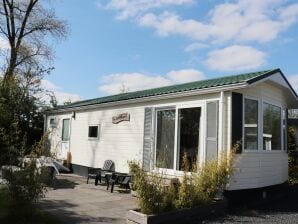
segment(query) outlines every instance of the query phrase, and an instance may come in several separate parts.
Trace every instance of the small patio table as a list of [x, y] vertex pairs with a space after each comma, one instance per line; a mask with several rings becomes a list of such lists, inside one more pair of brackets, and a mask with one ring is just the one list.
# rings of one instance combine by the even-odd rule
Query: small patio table
[[[110, 179], [113, 175], [114, 174], [116, 173], [114, 172], [110, 171], [112, 172], [106, 172], [104, 173], [104, 177], [106, 180], [107, 185]], [[100, 176], [98, 176], [102, 174], [97, 174], [95, 178], [95, 185], [98, 185], [98, 183]]]
[[116, 184], [125, 185], [127, 190], [128, 187], [129, 189], [129, 183], [131, 179], [131, 175], [126, 173], [114, 173], [111, 177], [107, 183], [107, 189], [108, 191], [110, 184], [111, 186], [111, 193], [113, 193], [114, 185]]

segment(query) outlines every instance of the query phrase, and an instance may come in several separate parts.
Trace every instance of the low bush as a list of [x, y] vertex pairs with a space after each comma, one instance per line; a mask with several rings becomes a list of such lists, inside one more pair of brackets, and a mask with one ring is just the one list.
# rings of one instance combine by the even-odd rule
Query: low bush
[[14, 169], [15, 166], [8, 166], [8, 168], [3, 171], [3, 175], [7, 182], [7, 188], [10, 202], [11, 206], [16, 207], [13, 209], [28, 207], [35, 203], [42, 197], [43, 197], [46, 191], [46, 188], [49, 183], [51, 173], [49, 171], [46, 167], [38, 168], [35, 157], [36, 158], [42, 155], [47, 152], [46, 147], [45, 141], [47, 136], [45, 136], [40, 142], [36, 143], [32, 150], [32, 154], [30, 155], [30, 159], [26, 160], [21, 159], [19, 162], [19, 170]]
[[296, 184], [298, 184], [298, 165], [294, 166], [293, 166], [289, 168], [289, 183], [293, 185]]
[[21, 207], [32, 204], [38, 201], [39, 198], [43, 197], [46, 190], [46, 185], [45, 180], [48, 175], [47, 171], [42, 171], [37, 169], [35, 160], [34, 159], [28, 163], [19, 171], [13, 171], [12, 169], [5, 171], [5, 177], [7, 181], [8, 190], [9, 194], [9, 199], [11, 200], [11, 204], [16, 207]]
[[[184, 171], [184, 175], [178, 184], [173, 183], [167, 184], [165, 182], [165, 173], [149, 173], [144, 171], [137, 162], [133, 161], [129, 162], [130, 169], [134, 171], [134, 181], [133, 185], [137, 193], [138, 199], [138, 204], [142, 213], [149, 214], [156, 214], [177, 209], [189, 208], [211, 202], [219, 192], [223, 191], [226, 186], [233, 171], [233, 162], [234, 154], [228, 156], [222, 155], [219, 160], [210, 161], [205, 163], [199, 170], [198, 172], [192, 172]], [[187, 159], [187, 155], [184, 155], [183, 164]], [[186, 165], [181, 167], [188, 167]]]
[[295, 130], [293, 127], [289, 127], [288, 130], [288, 154], [289, 172], [289, 183], [292, 184], [298, 184], [298, 160], [297, 156], [298, 154], [296, 150], [297, 149], [296, 138]]

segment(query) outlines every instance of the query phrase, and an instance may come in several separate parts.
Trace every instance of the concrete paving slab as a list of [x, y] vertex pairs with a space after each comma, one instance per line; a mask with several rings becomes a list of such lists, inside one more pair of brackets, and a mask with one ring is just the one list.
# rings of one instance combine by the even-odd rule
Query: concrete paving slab
[[86, 185], [86, 178], [74, 175], [67, 174], [58, 176], [58, 182], [56, 190], [51, 189], [47, 192], [46, 196], [40, 203], [42, 208], [51, 213], [57, 216], [65, 223], [72, 223], [70, 224], [79, 223], [126, 223], [126, 213], [128, 210], [137, 208], [136, 202], [136, 198], [132, 197], [130, 193], [119, 193], [115, 187], [114, 194], [106, 190], [106, 186], [101, 185], [95, 186], [93, 181]]

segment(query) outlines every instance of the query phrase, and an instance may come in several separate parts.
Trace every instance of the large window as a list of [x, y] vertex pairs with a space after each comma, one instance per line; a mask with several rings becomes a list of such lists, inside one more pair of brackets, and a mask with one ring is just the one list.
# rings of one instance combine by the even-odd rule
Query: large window
[[258, 101], [256, 100], [249, 99], [245, 99], [244, 104], [245, 102], [244, 109], [245, 109], [244, 116], [244, 148], [250, 150], [257, 150], [258, 148]]
[[169, 109], [165, 110], [161, 110], [157, 111], [156, 117], [157, 121], [156, 132], [156, 166], [160, 168], [174, 169], [174, 152], [175, 130], [175, 109]]
[[63, 119], [62, 128], [62, 141], [69, 141], [70, 135], [70, 119]]
[[281, 108], [267, 103], [263, 103], [263, 149], [266, 150], [280, 150], [281, 148]]

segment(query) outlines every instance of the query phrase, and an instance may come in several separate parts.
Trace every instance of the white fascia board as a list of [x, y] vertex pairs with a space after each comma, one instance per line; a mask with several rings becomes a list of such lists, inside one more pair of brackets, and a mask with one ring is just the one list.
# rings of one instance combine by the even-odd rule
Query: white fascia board
[[226, 86], [216, 87], [212, 87], [204, 89], [194, 90], [187, 91], [179, 93], [179, 92], [167, 94], [158, 95], [154, 96], [144, 97], [119, 101], [89, 105], [70, 108], [61, 109], [53, 110], [46, 112], [45, 113], [49, 115], [51, 114], [64, 113], [73, 111], [77, 111], [92, 110], [99, 108], [123, 105], [128, 104], [132, 104], [146, 102], [160, 100], [176, 98], [192, 96], [202, 94], [206, 94], [218, 92], [222, 91], [226, 91], [240, 89], [247, 87], [248, 85], [250, 85], [245, 82], [241, 82], [243, 83], [231, 84]]
[[[279, 85], [283, 87], [288, 89], [295, 99], [297, 100], [296, 94], [293, 91], [285, 80], [284, 76], [279, 72], [277, 72], [265, 78], [259, 80], [250, 84], [250, 86], [254, 86], [259, 84], [261, 83], [269, 80], [273, 82], [277, 85]], [[279, 79], [275, 76], [278, 75], [279, 75], [281, 79]]]

